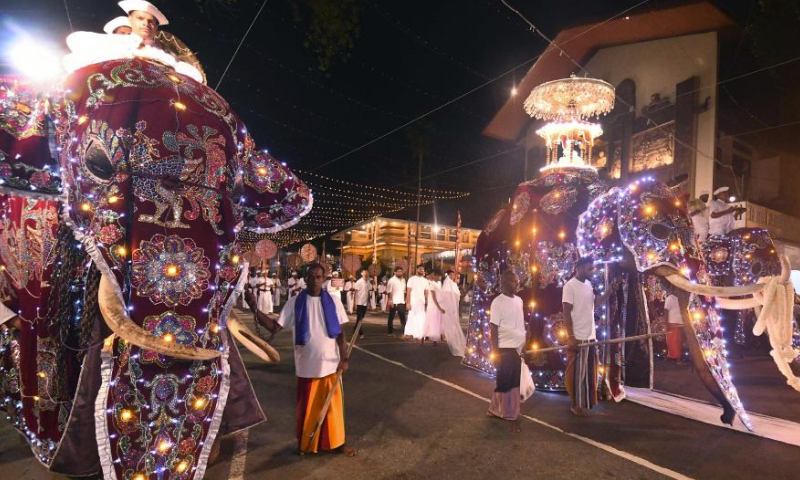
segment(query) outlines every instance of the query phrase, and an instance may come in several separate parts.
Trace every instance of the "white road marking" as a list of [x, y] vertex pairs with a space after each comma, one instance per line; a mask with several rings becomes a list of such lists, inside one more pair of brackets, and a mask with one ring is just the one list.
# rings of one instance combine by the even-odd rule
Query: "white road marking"
[[249, 435], [249, 428], [235, 435], [236, 437], [234, 447], [234, 451], [231, 462], [228, 479], [230, 480], [243, 480], [244, 478], [247, 450]]
[[[649, 469], [665, 476], [678, 480], [693, 480], [692, 478], [664, 467], [655, 464], [647, 460], [627, 452], [617, 449], [613, 447], [573, 433], [567, 432], [560, 428], [538, 419], [527, 415], [520, 415], [523, 417], [535, 423], [571, 437], [619, 457]], [[354, 348], [379, 359], [425, 377], [490, 404], [490, 399], [472, 391], [453, 383], [425, 373], [419, 370], [411, 368], [400, 362], [387, 358], [356, 345]]]

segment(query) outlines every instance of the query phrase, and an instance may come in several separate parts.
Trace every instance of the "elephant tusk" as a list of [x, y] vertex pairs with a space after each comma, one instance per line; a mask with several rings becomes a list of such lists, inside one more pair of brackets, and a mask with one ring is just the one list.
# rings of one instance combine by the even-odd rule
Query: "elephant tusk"
[[725, 310], [745, 310], [753, 308], [761, 307], [762, 303], [757, 298], [753, 297], [742, 299], [732, 299], [719, 297], [715, 299], [716, 305]]
[[757, 284], [734, 287], [720, 287], [697, 284], [691, 282], [681, 275], [669, 269], [669, 271], [657, 270], [656, 273], [662, 276], [673, 285], [680, 289], [688, 292], [706, 296], [721, 297], [727, 297], [744, 296], [761, 292], [764, 288], [764, 284]]
[[280, 361], [280, 354], [271, 345], [255, 334], [235, 316], [232, 312], [228, 317], [227, 326], [233, 336], [246, 348], [258, 357], [266, 362], [271, 362], [276, 363]]
[[790, 279], [791, 269], [790, 261], [786, 255], [780, 255], [779, 257], [781, 264], [781, 274], [779, 279], [780, 283], [784, 285], [788, 283]]
[[154, 351], [160, 354], [186, 360], [211, 360], [220, 356], [221, 352], [217, 350], [205, 349], [165, 342], [158, 337], [146, 331], [134, 323], [127, 314], [125, 307], [110, 280], [103, 274], [100, 281], [98, 293], [98, 302], [101, 313], [107, 325], [119, 337], [141, 348]]

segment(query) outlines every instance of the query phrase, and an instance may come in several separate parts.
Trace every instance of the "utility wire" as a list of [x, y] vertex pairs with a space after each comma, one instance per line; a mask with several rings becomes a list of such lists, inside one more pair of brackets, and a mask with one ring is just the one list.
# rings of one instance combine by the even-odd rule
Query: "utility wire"
[[[453, 103], [458, 101], [487, 86], [503, 78], [528, 64], [536, 61], [546, 53], [546, 51], [510, 69], [443, 104], [379, 136], [369, 141], [364, 144], [349, 151], [312, 169], [314, 171], [323, 168], [375, 143], [380, 140], [397, 132], [412, 124], [421, 120]], [[597, 25], [591, 27], [564, 42], [565, 44], [614, 19], [650, 1], [651, 0], [643, 0], [633, 6], [628, 8]]]
[[227, 65], [220, 78], [214, 90], [218, 91], [221, 84], [226, 74], [234, 60], [244, 42], [260, 15], [266, 5], [267, 1], [268, 0], [264, 0], [261, 6], [256, 15], [253, 19], [247, 30], [237, 46]]

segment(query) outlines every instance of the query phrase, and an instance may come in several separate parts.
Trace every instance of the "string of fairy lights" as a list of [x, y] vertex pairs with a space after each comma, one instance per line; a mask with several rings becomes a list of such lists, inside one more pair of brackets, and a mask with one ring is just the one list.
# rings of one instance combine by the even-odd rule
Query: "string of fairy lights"
[[383, 187], [358, 183], [301, 170], [293, 170], [311, 189], [314, 197], [314, 205], [310, 213], [303, 217], [294, 227], [272, 234], [256, 234], [248, 232], [240, 232], [239, 237], [243, 243], [253, 243], [267, 237], [280, 248], [328, 235], [376, 217], [398, 212], [417, 205], [430, 205], [439, 201], [452, 200], [466, 197], [470, 193], [448, 190], [422, 189], [418, 200], [416, 191], [409, 189]]

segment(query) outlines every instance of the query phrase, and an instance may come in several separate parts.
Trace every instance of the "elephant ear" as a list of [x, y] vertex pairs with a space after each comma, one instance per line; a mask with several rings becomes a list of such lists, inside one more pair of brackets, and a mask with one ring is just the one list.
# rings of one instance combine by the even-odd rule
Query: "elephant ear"
[[244, 228], [259, 234], [274, 233], [293, 226], [312, 209], [313, 198], [310, 190], [306, 184], [298, 178], [284, 165], [266, 152], [251, 151], [245, 154], [240, 172], [242, 176], [241, 199]]
[[51, 107], [50, 99], [42, 92], [38, 91], [27, 81], [13, 77], [0, 76], [0, 186], [20, 195], [46, 197], [60, 194], [61, 181], [55, 152], [55, 131], [48, 117]]
[[578, 245], [581, 256], [592, 256], [596, 261], [609, 262], [615, 262], [620, 261], [623, 254], [622, 244], [620, 240], [619, 226], [617, 221], [619, 200], [624, 193], [620, 188], [615, 187], [606, 193], [597, 197], [588, 205], [587, 210], [580, 215], [577, 230]]

